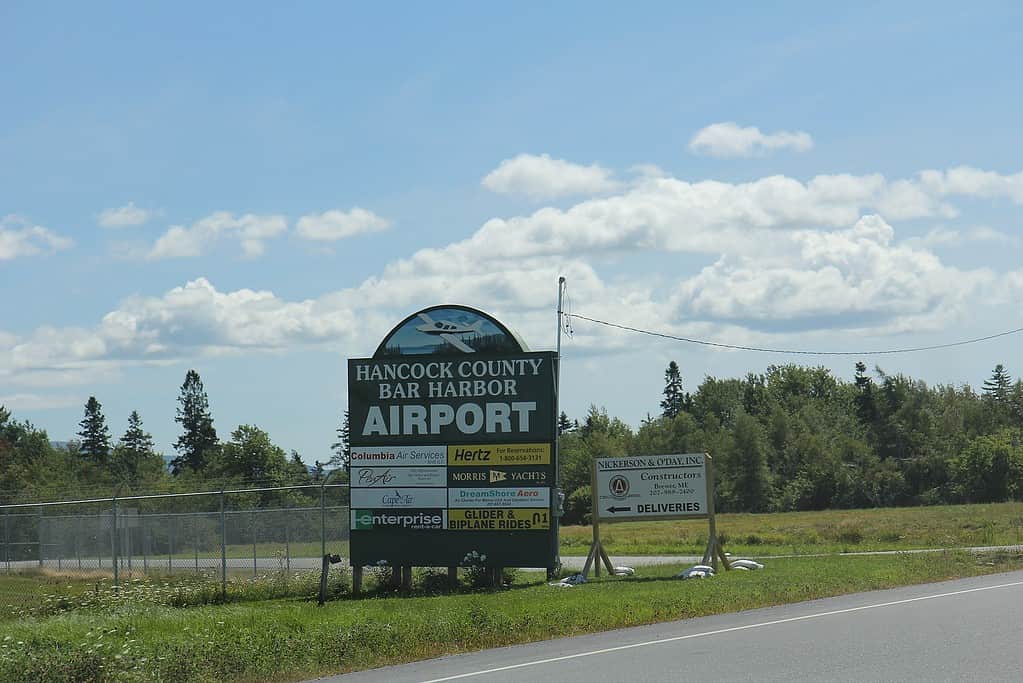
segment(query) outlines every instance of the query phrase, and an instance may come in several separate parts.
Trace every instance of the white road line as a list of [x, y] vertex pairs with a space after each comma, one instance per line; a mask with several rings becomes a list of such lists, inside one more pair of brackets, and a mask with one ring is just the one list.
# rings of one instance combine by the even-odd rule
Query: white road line
[[439, 683], [534, 666], [643, 647], [752, 629], [860, 611], [946, 597], [1023, 585], [1023, 581], [962, 590], [830, 611], [776, 620], [691, 634], [671, 637], [636, 643], [588, 651], [567, 655], [531, 661], [422, 681], [421, 683]]

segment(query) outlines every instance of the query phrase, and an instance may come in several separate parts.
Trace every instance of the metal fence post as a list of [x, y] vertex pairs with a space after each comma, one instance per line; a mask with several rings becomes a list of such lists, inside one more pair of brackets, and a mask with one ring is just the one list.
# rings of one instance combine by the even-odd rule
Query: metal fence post
[[289, 525], [290, 517], [289, 510], [286, 510], [284, 514], [284, 527], [285, 549], [286, 571], [290, 577], [290, 540]]
[[117, 525], [117, 517], [118, 515], [117, 504], [116, 494], [112, 499], [111, 539], [111, 550], [115, 593], [119, 587], [119, 569], [117, 541], [118, 541]]
[[222, 595], [226, 600], [226, 524], [225, 501], [225, 493], [223, 488], [220, 493], [220, 539], [221, 561], [221, 581]]
[[326, 523], [325, 500], [325, 487], [327, 479], [326, 476], [321, 483], [320, 499], [321, 517], [321, 557], [326, 556]]
[[43, 510], [42, 506], [39, 506], [38, 511], [37, 527], [38, 547], [38, 566], [43, 568]]
[[253, 560], [253, 578], [257, 578], [257, 555], [256, 530], [255, 507], [250, 512], [250, 531], [252, 540]]
[[79, 572], [82, 568], [81, 551], [80, 545], [82, 532], [82, 517], [76, 517], [76, 532], [74, 536], [74, 545], [77, 565]]
[[177, 522], [177, 518], [171, 515], [170, 520], [169, 540], [168, 551], [168, 573], [173, 576], [173, 562], [174, 550], [175, 526]]
[[5, 509], [4, 522], [4, 532], [5, 564], [7, 573], [10, 573], [10, 551], [9, 528], [9, 523], [10, 509]]
[[141, 510], [140, 511], [139, 519], [142, 537], [143, 551], [143, 573], [148, 575], [148, 556], [150, 551], [151, 539], [151, 530], [148, 530], [146, 519]]

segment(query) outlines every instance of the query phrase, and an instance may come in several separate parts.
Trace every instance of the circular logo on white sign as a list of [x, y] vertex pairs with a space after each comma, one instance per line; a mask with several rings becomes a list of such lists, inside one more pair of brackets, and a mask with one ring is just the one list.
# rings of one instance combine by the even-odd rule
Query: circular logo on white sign
[[630, 485], [628, 479], [621, 475], [616, 475], [610, 479], [608, 484], [610, 493], [614, 498], [623, 499], [627, 497]]

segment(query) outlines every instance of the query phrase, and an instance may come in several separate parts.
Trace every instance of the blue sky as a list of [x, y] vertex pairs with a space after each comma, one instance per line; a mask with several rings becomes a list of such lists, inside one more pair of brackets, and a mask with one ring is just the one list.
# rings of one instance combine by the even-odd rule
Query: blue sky
[[[256, 424], [309, 462], [325, 458], [345, 399], [345, 358], [369, 355], [389, 328], [420, 307], [455, 302], [487, 310], [518, 331], [533, 348], [553, 348], [556, 277], [564, 273], [575, 312], [628, 325], [728, 343], [823, 350], [878, 349], [953, 341], [1020, 327], [1023, 184], [1021, 11], [1017, 3], [881, 3], [842, 8], [800, 2], [713, 9], [676, 3], [597, 6], [591, 3], [494, 6], [480, 3], [266, 6], [197, 3], [155, 8], [126, 3], [3, 3], [0, 14], [0, 292], [8, 304], [0, 321], [0, 403], [62, 440], [74, 436], [87, 396], [96, 395], [116, 435], [136, 408], [164, 451], [172, 453], [176, 397], [188, 367], [201, 372], [221, 437], [242, 423]], [[664, 366], [675, 358], [691, 388], [706, 375], [737, 376], [783, 362], [821, 363], [850, 378], [855, 359], [724, 352], [618, 333], [577, 320], [564, 348], [563, 405], [575, 417], [595, 402], [634, 425], [657, 408]], [[934, 383], [979, 385], [999, 361], [1020, 375], [1018, 336], [954, 350], [862, 360]]]

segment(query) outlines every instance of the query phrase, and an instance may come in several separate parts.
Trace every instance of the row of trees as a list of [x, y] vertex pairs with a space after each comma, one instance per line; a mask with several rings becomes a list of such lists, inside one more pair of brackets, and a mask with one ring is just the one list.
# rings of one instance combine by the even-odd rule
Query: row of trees
[[[91, 395], [85, 405], [76, 440], [64, 445], [52, 444], [45, 432], [26, 422], [17, 422], [6, 408], [0, 406], [0, 502], [26, 501], [95, 495], [110, 495], [115, 492], [189, 491], [204, 488], [256, 484], [270, 486], [299, 485], [323, 481], [330, 462], [317, 462], [311, 472], [295, 450], [289, 454], [272, 442], [267, 432], [253, 425], [239, 425], [226, 442], [219, 439], [201, 378], [195, 370], [189, 370], [181, 387], [175, 419], [182, 431], [174, 444], [176, 455], [168, 464], [163, 455], [155, 450], [153, 437], [146, 431], [138, 411], [130, 412], [125, 433], [114, 443], [100, 402]], [[335, 444], [335, 462], [339, 462], [348, 448], [345, 437]]]
[[609, 455], [708, 452], [715, 458], [717, 477], [716, 506], [723, 511], [795, 510], [996, 501], [1023, 498], [1023, 382], [1014, 382], [1002, 364], [997, 366], [978, 394], [971, 387], [935, 386], [900, 375], [890, 376], [878, 367], [872, 374], [859, 362], [853, 383], [841, 381], [823, 367], [771, 366], [765, 372], [738, 379], [707, 377], [693, 393], [685, 392], [679, 366], [673, 360], [666, 369], [660, 417], [649, 417], [635, 430], [593, 405], [582, 423], [563, 414], [560, 421], [563, 486], [568, 494], [568, 522], [582, 521], [590, 506], [589, 471], [592, 458]]
[[[716, 460], [718, 509], [737, 511], [794, 510], [995, 501], [1023, 498], [1023, 381], [1013, 381], [1005, 367], [999, 364], [978, 393], [968, 386], [934, 386], [857, 363], [853, 382], [842, 381], [822, 367], [770, 366], [765, 372], [732, 379], [707, 378], [692, 392], [686, 391], [679, 366], [673, 361], [666, 368], [659, 417], [647, 417], [636, 430], [594, 405], [581, 421], [560, 415], [562, 486], [568, 495], [567, 522], [582, 521], [589, 510], [589, 471], [595, 457], [708, 451]], [[218, 438], [202, 379], [190, 369], [180, 389], [176, 419], [181, 428], [169, 469], [135, 410], [129, 415], [127, 429], [114, 444], [100, 402], [90, 396], [75, 442], [57, 448], [44, 432], [0, 409], [0, 501], [58, 498], [86, 491], [194, 490], [227, 484], [289, 485], [322, 482], [327, 468], [347, 463], [348, 425], [346, 413], [337, 429], [331, 462], [317, 462], [311, 473], [295, 450], [287, 453], [256, 425], [239, 425], [225, 442]]]

